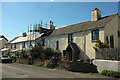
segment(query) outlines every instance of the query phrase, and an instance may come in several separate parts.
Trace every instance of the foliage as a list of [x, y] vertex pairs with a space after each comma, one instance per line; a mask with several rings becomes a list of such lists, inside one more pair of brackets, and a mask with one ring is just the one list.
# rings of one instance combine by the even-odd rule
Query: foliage
[[46, 48], [45, 50], [44, 48], [43, 54], [44, 52], [43, 56], [45, 60], [47, 60], [51, 59], [52, 56], [56, 56], [56, 57], [60, 55], [60, 52], [58, 51], [56, 51], [50, 48]]
[[110, 70], [112, 71], [107, 70], [103, 70], [103, 71], [99, 73], [102, 75], [103, 75], [111, 77], [120, 78], [120, 73], [115, 71]]
[[30, 56], [31, 54], [32, 58], [37, 59], [40, 58], [38, 59], [43, 59], [42, 55], [43, 51], [43, 48], [41, 44], [37, 42], [35, 46], [30, 50]]
[[15, 56], [19, 58], [27, 58], [28, 56], [26, 51], [24, 50], [23, 50], [19, 52], [16, 52]]
[[41, 67], [44, 65], [44, 62], [40, 62], [33, 64], [33, 65]]
[[105, 42], [101, 42], [100, 40], [96, 40], [96, 43], [94, 47], [93, 46], [94, 49], [101, 48], [109, 48], [109, 45]]
[[15, 55], [18, 59], [19, 58], [19, 54], [20, 55], [18, 51], [17, 51]]

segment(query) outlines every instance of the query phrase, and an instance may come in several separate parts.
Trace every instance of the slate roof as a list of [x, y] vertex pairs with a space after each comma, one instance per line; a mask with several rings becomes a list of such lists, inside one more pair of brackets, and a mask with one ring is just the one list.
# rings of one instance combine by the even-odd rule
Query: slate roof
[[9, 40], [2, 35], [0, 35], [1, 41], [3, 37], [7, 42]]
[[69, 48], [70, 48], [75, 52], [79, 53], [80, 51], [76, 43], [69, 43], [69, 44], [66, 50]]
[[42, 34], [38, 33], [34, 33], [36, 34], [31, 34], [30, 36], [30, 34], [25, 37], [21, 36], [16, 39], [10, 42], [13, 43], [26, 42], [26, 41], [31, 40], [32, 41], [40, 37], [41, 37]]
[[96, 28], [102, 27], [106, 27], [104, 26], [109, 22], [117, 15], [119, 14], [112, 14], [114, 15], [110, 15], [102, 18], [97, 21], [89, 21], [76, 24], [66, 26], [66, 27], [59, 28], [54, 30], [53, 31], [50, 35], [51, 36], [60, 35], [65, 34], [72, 33], [85, 30]]

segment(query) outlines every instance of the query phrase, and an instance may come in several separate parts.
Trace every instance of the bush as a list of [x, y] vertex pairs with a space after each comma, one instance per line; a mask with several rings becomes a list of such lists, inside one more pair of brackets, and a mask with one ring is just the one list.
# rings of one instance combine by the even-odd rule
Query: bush
[[23, 50], [19, 52], [16, 52], [16, 55], [19, 59], [19, 57], [22, 58], [27, 58], [28, 57], [27, 52], [28, 51]]
[[40, 62], [33, 64], [33, 65], [41, 67], [44, 65], [44, 62]]
[[36, 42], [34, 48], [33, 46], [31, 50], [30, 51], [30, 55], [33, 57], [31, 58], [38, 59], [43, 59], [42, 55], [43, 51], [43, 49], [42, 45], [38, 42]]
[[50, 48], [46, 48], [45, 50], [44, 48], [43, 55], [44, 59], [47, 60], [51, 59], [51, 57], [55, 55], [57, 58], [60, 54], [61, 53]]
[[57, 66], [53, 63], [51, 62], [53, 61], [48, 61], [46, 65], [46, 67], [51, 68], [52, 69], [56, 67]]
[[120, 73], [116, 71], [112, 71], [111, 69], [111, 71], [107, 70], [103, 70], [103, 71], [99, 73], [102, 75], [103, 75], [111, 77], [120, 78]]
[[96, 42], [95, 46], [93, 46], [94, 49], [101, 48], [109, 48], [109, 45], [105, 42], [101, 42], [100, 40], [96, 40]]

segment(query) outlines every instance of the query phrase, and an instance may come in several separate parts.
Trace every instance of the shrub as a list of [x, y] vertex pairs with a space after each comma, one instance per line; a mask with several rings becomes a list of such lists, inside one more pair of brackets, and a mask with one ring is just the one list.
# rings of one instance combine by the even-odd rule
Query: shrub
[[96, 40], [96, 42], [95, 46], [93, 46], [94, 49], [101, 48], [109, 48], [109, 45], [105, 42], [101, 42], [100, 40]]
[[60, 55], [60, 52], [58, 51], [56, 51], [50, 48], [46, 48], [45, 50], [44, 48], [43, 55], [44, 59], [47, 60], [51, 59], [52, 56], [56, 56], [56, 57]]
[[33, 64], [33, 65], [41, 67], [44, 65], [44, 62], [40, 62]]
[[46, 65], [46, 67], [50, 68], [52, 68], [50, 69], [55, 68], [55, 64], [52, 63], [52, 61], [48, 61]]
[[120, 78], [120, 73], [116, 71], [112, 71], [111, 69], [111, 71], [107, 70], [103, 70], [103, 71], [99, 73], [102, 75], [103, 75], [111, 77]]
[[36, 42], [34, 47], [30, 50], [30, 56], [31, 54], [32, 58], [37, 59], [40, 58], [38, 59], [43, 59], [42, 55], [43, 51], [43, 48], [41, 44], [37, 42]]

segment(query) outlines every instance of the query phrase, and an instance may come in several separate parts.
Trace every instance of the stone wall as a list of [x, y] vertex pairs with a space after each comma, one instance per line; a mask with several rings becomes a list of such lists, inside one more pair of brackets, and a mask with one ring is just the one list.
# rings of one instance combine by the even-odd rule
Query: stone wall
[[96, 66], [92, 64], [80, 62], [62, 62], [59, 64], [59, 68], [63, 68], [70, 71], [75, 72], [79, 72], [90, 73], [90, 72], [94, 73], [98, 73]]
[[119, 58], [118, 51], [118, 49], [114, 48], [100, 48], [102, 49], [97, 49], [95, 54], [95, 58], [98, 59], [112, 60], [119, 60], [120, 56]]

